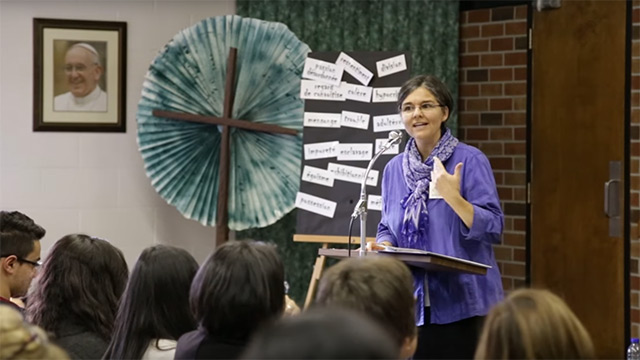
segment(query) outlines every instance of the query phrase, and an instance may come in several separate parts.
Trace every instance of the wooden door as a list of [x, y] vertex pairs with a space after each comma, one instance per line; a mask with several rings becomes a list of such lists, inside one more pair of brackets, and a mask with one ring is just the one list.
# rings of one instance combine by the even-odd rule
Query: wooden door
[[[532, 35], [530, 153], [530, 254], [529, 273], [532, 287], [548, 288], [563, 297], [585, 325], [592, 336], [599, 358], [622, 358], [625, 346], [625, 299], [629, 291], [625, 287], [625, 270], [624, 235], [609, 236], [609, 220], [604, 213], [604, 184], [609, 178], [609, 161], [619, 161], [625, 172], [625, 60], [627, 5], [625, 1], [580, 0], [562, 2], [561, 8], [539, 12], [532, 9]], [[620, 225], [624, 214], [624, 183], [620, 182]]]

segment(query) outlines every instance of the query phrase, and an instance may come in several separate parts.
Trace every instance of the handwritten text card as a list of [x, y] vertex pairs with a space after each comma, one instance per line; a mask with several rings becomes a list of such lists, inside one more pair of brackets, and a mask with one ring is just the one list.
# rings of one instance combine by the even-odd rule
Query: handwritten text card
[[[328, 163], [328, 170], [334, 174], [334, 178], [338, 180], [360, 184], [362, 183], [362, 180], [366, 171], [366, 168], [355, 167], [334, 163]], [[371, 186], [377, 186], [378, 179], [379, 173], [377, 170], [371, 170], [368, 175], [366, 183]]]
[[404, 54], [376, 62], [376, 66], [378, 74], [378, 77], [382, 78], [382, 77], [386, 76], [406, 70], [407, 68], [406, 62]]
[[397, 102], [398, 93], [401, 87], [385, 87], [383, 88], [374, 88], [372, 102], [376, 103], [379, 102]]
[[373, 116], [373, 126], [374, 132], [381, 132], [395, 130], [399, 130], [404, 129], [404, 125], [401, 116], [398, 114], [393, 114], [389, 115]]
[[335, 101], [345, 101], [346, 97], [344, 91], [340, 86], [332, 85], [327, 84], [322, 82], [310, 80], [301, 80], [300, 93], [300, 97], [303, 99], [322, 100]]
[[329, 142], [325, 142], [305, 144], [304, 147], [305, 160], [309, 160], [326, 158], [337, 157], [338, 152], [337, 151], [339, 143], [338, 141], [333, 141]]
[[335, 202], [318, 197], [309, 194], [298, 192], [296, 198], [295, 207], [312, 212], [326, 217], [333, 218], [335, 213], [336, 203]]
[[367, 102], [367, 103], [371, 101], [372, 89], [371, 87], [364, 86], [352, 84], [346, 82], [342, 82], [341, 87], [344, 89], [346, 98], [348, 100], [352, 100], [362, 102]]
[[366, 68], [357, 61], [343, 52], [342, 51], [336, 61], [336, 65], [343, 67], [345, 71], [351, 75], [360, 82], [364, 85], [368, 85], [370, 81], [374, 74]]
[[334, 177], [333, 173], [327, 170], [306, 165], [303, 167], [302, 180], [313, 183], [329, 187], [333, 187], [334, 181]]
[[338, 153], [337, 160], [340, 161], [367, 161], [371, 160], [372, 156], [372, 152], [373, 146], [371, 143], [340, 143], [338, 147]]
[[304, 68], [302, 76], [305, 78], [315, 80], [333, 85], [339, 86], [342, 78], [343, 71], [343, 67], [335, 64], [311, 58], [307, 58], [305, 62]]
[[341, 113], [328, 113], [308, 112], [304, 112], [304, 126], [307, 127], [335, 128], [339, 128], [341, 120]]
[[361, 113], [346, 111], [342, 111], [341, 126], [345, 127], [356, 128], [360, 129], [367, 130], [369, 126], [370, 114]]

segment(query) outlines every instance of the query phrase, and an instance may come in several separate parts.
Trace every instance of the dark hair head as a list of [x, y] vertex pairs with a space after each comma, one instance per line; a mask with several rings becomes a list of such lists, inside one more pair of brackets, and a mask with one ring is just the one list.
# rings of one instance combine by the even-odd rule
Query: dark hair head
[[391, 339], [380, 325], [361, 314], [344, 309], [314, 309], [293, 317], [285, 317], [273, 326], [263, 328], [250, 343], [241, 358], [246, 359], [396, 359], [399, 352], [397, 344]]
[[561, 298], [547, 290], [531, 289], [521, 289], [512, 292], [505, 300], [492, 308], [485, 320], [482, 332], [475, 353], [475, 359], [592, 359], [596, 357], [590, 336], [580, 321]]
[[259, 326], [280, 316], [284, 309], [284, 266], [274, 246], [266, 243], [251, 241], [230, 241], [220, 246], [207, 259], [197, 273], [191, 286], [190, 302], [197, 321], [213, 336], [229, 339], [246, 340]]
[[451, 117], [453, 110], [453, 98], [447, 86], [438, 78], [432, 75], [420, 75], [412, 78], [403, 84], [398, 94], [397, 107], [400, 110], [404, 101], [412, 92], [421, 87], [426, 89], [433, 94], [439, 104], [447, 107], [449, 116], [442, 124], [442, 129], [444, 129], [446, 121]]
[[194, 318], [189, 308], [189, 290], [193, 279], [198, 269], [198, 265], [194, 258], [185, 250], [173, 246], [157, 245], [145, 249], [136, 262], [121, 300], [114, 326], [114, 333], [104, 357], [108, 359], [140, 359], [152, 339], [170, 339], [177, 340], [182, 334], [195, 329], [196, 325]]
[[45, 229], [38, 225], [29, 217], [21, 212], [15, 211], [10, 212], [4, 211], [0, 211], [0, 232], [6, 232], [15, 231], [27, 233], [32, 237], [32, 240], [39, 240], [43, 238], [46, 232]]
[[49, 253], [37, 278], [37, 283], [34, 293], [30, 295], [27, 311], [30, 321], [57, 335], [60, 324], [72, 322], [82, 326], [104, 338], [107, 342], [111, 336], [118, 301], [126, 285], [128, 274], [127, 265], [121, 251], [106, 241], [81, 234], [72, 234], [63, 237], [54, 244]]
[[26, 215], [17, 211], [8, 212], [6, 211], [0, 211], [0, 257], [14, 255], [20, 258], [24, 258], [34, 250], [34, 241], [40, 240], [45, 234], [45, 230]]
[[397, 344], [401, 346], [408, 339], [412, 338], [416, 335], [415, 314], [415, 302], [413, 294], [413, 279], [409, 270], [402, 262], [388, 257], [378, 257], [352, 258], [343, 260], [326, 271], [320, 282], [316, 299], [316, 305], [332, 307], [341, 307], [355, 310], [368, 315], [388, 330]]
[[12, 230], [10, 231], [6, 231], [0, 232], [0, 257], [6, 257], [12, 255], [14, 255], [19, 258], [26, 258], [34, 249], [34, 242], [39, 240], [34, 239], [30, 234], [23, 232]]

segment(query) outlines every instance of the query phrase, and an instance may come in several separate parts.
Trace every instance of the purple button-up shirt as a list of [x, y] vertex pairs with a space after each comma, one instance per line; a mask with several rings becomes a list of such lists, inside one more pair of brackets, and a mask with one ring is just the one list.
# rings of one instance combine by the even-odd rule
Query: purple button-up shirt
[[[480, 150], [460, 142], [444, 165], [448, 172], [452, 174], [457, 163], [463, 162], [460, 187], [462, 197], [473, 205], [474, 212], [473, 223], [470, 230], [443, 199], [427, 199], [428, 217], [428, 231], [417, 240], [416, 248], [485, 264], [492, 266], [485, 275], [464, 274], [445, 272], [428, 272], [428, 290], [432, 323], [441, 324], [450, 323], [474, 316], [485, 316], [492, 306], [503, 298], [503, 289], [499, 271], [492, 248], [492, 243], [499, 243], [504, 221], [497, 193], [495, 181], [489, 161]], [[385, 167], [382, 182], [382, 216], [376, 239], [378, 243], [385, 241], [399, 247], [410, 247], [402, 233], [404, 210], [400, 204], [402, 200], [410, 191], [405, 182], [402, 166], [402, 158], [405, 154], [401, 153], [393, 158]], [[418, 326], [424, 325], [424, 314], [425, 298], [424, 280], [425, 270], [412, 268], [416, 300], [416, 322]]]

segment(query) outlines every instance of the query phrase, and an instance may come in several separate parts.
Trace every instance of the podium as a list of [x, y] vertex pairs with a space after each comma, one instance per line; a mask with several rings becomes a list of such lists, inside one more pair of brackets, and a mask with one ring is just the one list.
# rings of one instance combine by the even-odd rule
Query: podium
[[[479, 275], [486, 275], [487, 271], [491, 266], [484, 264], [454, 257], [426, 251], [415, 251], [411, 249], [405, 249], [408, 251], [370, 251], [366, 252], [366, 256], [386, 256], [391, 257], [403, 262], [408, 266], [422, 268], [429, 271], [441, 271], [472, 274]], [[304, 307], [307, 308], [310, 304], [312, 300], [324, 267], [324, 260], [316, 262]], [[342, 259], [348, 257], [348, 250], [344, 249], [334, 249], [326, 248], [326, 243], [323, 248], [318, 249], [319, 258], [324, 259], [325, 257]], [[355, 258], [359, 257], [359, 250], [351, 250], [351, 257]]]

